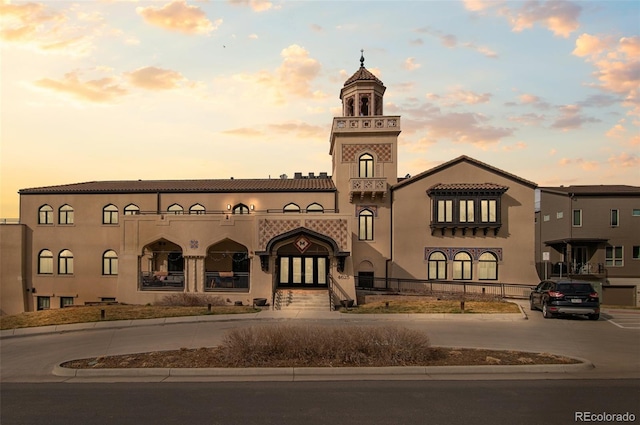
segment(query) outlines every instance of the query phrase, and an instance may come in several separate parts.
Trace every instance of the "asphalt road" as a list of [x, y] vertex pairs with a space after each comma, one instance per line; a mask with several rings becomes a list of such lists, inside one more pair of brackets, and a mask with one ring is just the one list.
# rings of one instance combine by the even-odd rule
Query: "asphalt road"
[[464, 424], [485, 425], [498, 423], [528, 425], [577, 423], [575, 414], [633, 414], [637, 424], [640, 420], [640, 380], [635, 380], [527, 380], [521, 381], [448, 381], [355, 382], [273, 383], [260, 382], [240, 383], [83, 383], [3, 384], [0, 390], [2, 401], [2, 425], [87, 425], [144, 425], [149, 424], [232, 425], [311, 425], [444, 424], [449, 425]]

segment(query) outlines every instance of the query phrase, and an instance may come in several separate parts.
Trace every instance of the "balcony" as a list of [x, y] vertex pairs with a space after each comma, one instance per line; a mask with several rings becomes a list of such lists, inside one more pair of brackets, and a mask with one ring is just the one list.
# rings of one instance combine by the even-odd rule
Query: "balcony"
[[353, 202], [354, 196], [359, 196], [362, 201], [368, 194], [373, 202], [379, 196], [382, 200], [386, 197], [388, 186], [386, 177], [380, 177], [378, 178], [350, 178], [350, 202]]

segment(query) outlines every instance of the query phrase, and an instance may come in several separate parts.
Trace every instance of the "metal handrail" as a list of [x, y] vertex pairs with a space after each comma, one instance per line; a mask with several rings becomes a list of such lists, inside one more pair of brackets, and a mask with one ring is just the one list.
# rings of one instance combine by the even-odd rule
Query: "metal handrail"
[[329, 290], [329, 294], [331, 306], [332, 310], [334, 308], [336, 301], [340, 302], [344, 300], [349, 301], [353, 300], [349, 295], [339, 284], [331, 274], [328, 274], [327, 276], [329, 284], [328, 286]]

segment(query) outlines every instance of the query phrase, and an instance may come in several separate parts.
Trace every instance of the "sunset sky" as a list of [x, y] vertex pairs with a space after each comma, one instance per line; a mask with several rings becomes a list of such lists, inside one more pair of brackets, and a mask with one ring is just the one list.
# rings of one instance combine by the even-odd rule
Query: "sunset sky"
[[0, 0], [1, 122], [1, 218], [18, 217], [18, 189], [97, 180], [263, 178], [331, 170], [329, 139], [332, 118], [341, 114], [339, 93], [344, 81], [359, 68], [360, 49], [364, 49], [365, 66], [386, 84], [385, 115], [401, 115], [403, 129], [399, 139], [399, 175], [415, 174], [464, 154], [544, 186], [586, 184], [640, 184], [640, 3], [636, 1], [483, 1], [344, 1], [188, 0], [134, 1], [116, 0], [27, 2]]

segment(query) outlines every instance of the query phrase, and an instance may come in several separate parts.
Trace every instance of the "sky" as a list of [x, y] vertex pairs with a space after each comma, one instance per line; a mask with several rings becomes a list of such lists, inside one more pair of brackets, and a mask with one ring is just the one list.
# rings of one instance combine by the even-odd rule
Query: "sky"
[[414, 175], [464, 154], [543, 186], [594, 184], [640, 184], [640, 3], [635, 1], [497, 0], [394, 1], [162, 0], [26, 1], [0, 0], [0, 105], [1, 111], [0, 218], [18, 218], [19, 189], [100, 180], [276, 178], [283, 174], [331, 172], [329, 138], [333, 117], [341, 115], [340, 88], [359, 67], [362, 48], [366, 67], [385, 83], [384, 114], [401, 116], [398, 159], [398, 176]]

